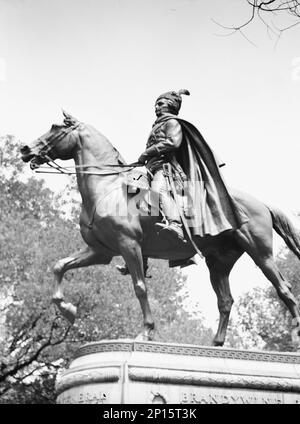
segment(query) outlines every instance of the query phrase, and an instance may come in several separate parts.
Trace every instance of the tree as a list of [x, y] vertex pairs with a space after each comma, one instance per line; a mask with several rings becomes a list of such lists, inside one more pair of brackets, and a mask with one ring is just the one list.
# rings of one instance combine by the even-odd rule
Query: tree
[[[78, 317], [72, 327], [59, 315], [50, 301], [53, 287], [52, 267], [57, 260], [83, 248], [83, 244], [78, 228], [78, 207], [67, 213], [60, 212], [67, 201], [63, 197], [56, 195], [35, 178], [23, 179], [22, 174], [22, 165], [18, 158], [18, 144], [12, 136], [0, 139], [2, 155], [2, 165], [0, 173], [0, 302], [2, 321], [0, 352], [0, 403], [55, 403], [54, 382], [58, 370], [64, 368], [82, 342], [135, 336], [142, 324], [141, 313], [130, 278], [122, 276], [115, 268], [117, 258], [110, 265], [69, 271], [65, 276], [66, 298], [78, 306]], [[202, 343], [208, 344], [212, 337], [211, 331], [203, 326], [202, 320], [185, 311], [183, 290], [185, 281], [177, 271], [167, 269], [167, 264], [161, 261], [150, 261], [152, 278], [148, 281], [150, 302], [158, 331], [158, 340]]]
[[52, 308], [48, 305], [50, 283], [49, 278], [44, 278], [47, 273], [42, 258], [43, 253], [47, 254], [47, 248], [41, 249], [40, 242], [49, 248], [50, 260], [55, 258], [54, 251], [50, 254], [51, 233], [58, 230], [63, 231], [69, 223], [65, 223], [58, 215], [52, 204], [54, 200], [52, 193], [44, 187], [42, 183], [32, 178], [25, 183], [18, 179], [22, 171], [22, 164], [18, 157], [18, 144], [12, 136], [1, 139], [1, 146], [0, 207], [0, 276], [2, 297], [9, 301], [2, 302], [2, 341], [0, 351], [1, 360], [0, 371], [0, 394], [4, 394], [11, 390], [12, 385], [16, 386], [38, 372], [55, 367], [45, 354], [48, 347], [59, 345], [67, 336], [69, 329]]

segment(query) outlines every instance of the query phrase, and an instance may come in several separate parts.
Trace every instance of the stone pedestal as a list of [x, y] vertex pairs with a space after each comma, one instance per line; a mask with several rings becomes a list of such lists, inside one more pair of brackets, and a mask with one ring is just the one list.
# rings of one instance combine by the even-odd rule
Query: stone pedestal
[[143, 404], [162, 403], [184, 404], [188, 403], [211, 404], [279, 404], [300, 403], [300, 354], [254, 351], [246, 351], [224, 348], [150, 342], [138, 342], [130, 340], [111, 340], [86, 344], [81, 347], [73, 361], [57, 382], [57, 403]]

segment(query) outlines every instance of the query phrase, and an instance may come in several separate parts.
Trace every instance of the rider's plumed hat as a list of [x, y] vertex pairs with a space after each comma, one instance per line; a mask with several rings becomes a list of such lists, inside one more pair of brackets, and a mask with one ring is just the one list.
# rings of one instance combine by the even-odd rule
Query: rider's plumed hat
[[162, 94], [157, 98], [156, 102], [161, 99], [166, 99], [168, 102], [172, 113], [178, 114], [179, 111], [181, 106], [182, 100], [182, 96], [181, 98], [181, 94], [190, 95], [189, 91], [185, 89], [180, 89], [178, 92], [172, 91], [167, 92]]

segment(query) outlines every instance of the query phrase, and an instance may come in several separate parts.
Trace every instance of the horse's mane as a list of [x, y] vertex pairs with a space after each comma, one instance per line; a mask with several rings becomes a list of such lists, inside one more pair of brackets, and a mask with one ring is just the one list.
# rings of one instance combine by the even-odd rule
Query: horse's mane
[[[69, 114], [64, 111], [63, 110], [64, 119], [63, 123], [66, 128], [74, 127], [80, 124], [82, 124], [86, 126], [87, 127], [89, 127], [89, 125], [81, 122], [76, 118]], [[126, 164], [126, 162], [117, 149], [107, 140], [107, 141], [111, 146], [115, 154], [115, 157], [119, 164]], [[98, 129], [97, 132], [99, 132]]]

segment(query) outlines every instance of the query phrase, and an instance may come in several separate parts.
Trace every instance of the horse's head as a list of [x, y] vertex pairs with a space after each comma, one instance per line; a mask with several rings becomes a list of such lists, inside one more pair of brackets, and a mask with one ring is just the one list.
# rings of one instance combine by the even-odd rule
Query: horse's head
[[23, 162], [29, 162], [32, 169], [39, 167], [40, 164], [46, 163], [50, 160], [60, 159], [65, 160], [73, 158], [75, 149], [76, 149], [78, 138], [74, 136], [74, 131], [79, 127], [80, 123], [79, 121], [70, 115], [63, 111], [64, 119], [63, 125], [53, 124], [49, 131], [37, 139], [29, 146], [26, 145], [20, 148]]

